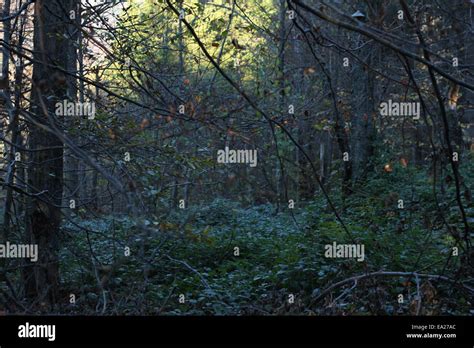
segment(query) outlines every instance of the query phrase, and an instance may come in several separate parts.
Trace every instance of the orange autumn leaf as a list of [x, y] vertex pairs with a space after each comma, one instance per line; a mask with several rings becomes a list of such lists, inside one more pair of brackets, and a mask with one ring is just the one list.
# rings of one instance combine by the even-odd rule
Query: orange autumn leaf
[[393, 172], [393, 170], [391, 164], [386, 164], [384, 167], [384, 171], [387, 173], [389, 173]]
[[140, 127], [142, 130], [147, 127], [150, 123], [150, 121], [146, 118], [144, 118], [141, 123], [140, 126]]

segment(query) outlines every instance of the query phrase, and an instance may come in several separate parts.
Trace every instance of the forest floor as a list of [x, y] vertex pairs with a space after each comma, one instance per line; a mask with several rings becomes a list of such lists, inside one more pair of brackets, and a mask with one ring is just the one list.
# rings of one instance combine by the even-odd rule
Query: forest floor
[[[68, 313], [138, 314], [238, 315], [294, 314], [315, 315], [415, 315], [452, 314], [469, 315], [472, 306], [468, 294], [460, 284], [472, 284], [472, 270], [456, 274], [458, 282], [412, 276], [369, 277], [357, 282], [351, 281], [318, 298], [329, 285], [348, 278], [370, 272], [413, 272], [454, 278], [461, 262], [460, 257], [451, 256], [457, 237], [448, 233], [444, 221], [455, 231], [463, 231], [456, 202], [447, 198], [453, 196], [454, 184], [444, 184], [445, 194], [439, 194], [440, 210], [433, 201], [433, 178], [418, 169], [397, 167], [390, 175], [369, 177], [371, 183], [344, 200], [334, 193], [332, 197], [350, 234], [342, 228], [322, 195], [317, 195], [313, 201], [302, 203], [293, 210], [283, 209], [277, 213], [273, 204], [246, 207], [236, 202], [220, 199], [170, 214], [160, 221], [145, 221], [146, 233], [138, 233], [137, 222], [124, 217], [108, 215], [99, 219], [84, 221], [77, 217], [73, 223], [65, 223], [65, 246], [61, 255], [64, 296], [71, 293], [79, 294], [76, 304], [61, 309]], [[334, 243], [351, 243], [352, 239], [365, 246], [364, 260], [325, 257], [325, 247]], [[472, 190], [474, 172], [471, 164], [462, 169], [466, 190]], [[467, 214], [472, 227], [474, 219], [474, 204], [468, 201]], [[123, 257], [123, 250], [128, 247], [133, 251], [128, 258]], [[397, 206], [398, 198], [404, 198], [403, 210]]]

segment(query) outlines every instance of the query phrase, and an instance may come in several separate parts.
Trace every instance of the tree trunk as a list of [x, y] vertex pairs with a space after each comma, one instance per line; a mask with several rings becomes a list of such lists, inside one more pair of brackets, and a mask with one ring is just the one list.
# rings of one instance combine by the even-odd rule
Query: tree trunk
[[28, 189], [31, 196], [28, 202], [25, 218], [25, 235], [27, 243], [37, 244], [39, 256], [37, 263], [28, 262], [23, 272], [25, 291], [25, 295], [31, 299], [37, 299], [41, 303], [48, 303], [52, 306], [58, 301], [59, 273], [58, 255], [59, 247], [59, 234], [61, 219], [61, 212], [63, 173], [63, 145], [61, 140], [54, 134], [35, 124], [58, 127], [58, 120], [54, 114], [56, 103], [66, 99], [67, 86], [65, 74], [59, 70], [67, 68], [70, 40], [64, 36], [67, 32], [70, 11], [74, 8], [75, 0], [59, 1], [37, 0], [35, 4], [34, 43], [34, 56], [35, 62], [33, 67], [31, 112], [33, 121], [29, 125], [29, 134], [28, 145], [30, 150], [29, 165], [27, 177]]

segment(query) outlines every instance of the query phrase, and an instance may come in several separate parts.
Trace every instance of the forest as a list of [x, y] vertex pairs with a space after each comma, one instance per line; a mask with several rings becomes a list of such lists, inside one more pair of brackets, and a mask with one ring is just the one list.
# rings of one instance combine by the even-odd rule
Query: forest
[[474, 316], [474, 201], [474, 0], [0, 0], [0, 316], [10, 315], [275, 316]]

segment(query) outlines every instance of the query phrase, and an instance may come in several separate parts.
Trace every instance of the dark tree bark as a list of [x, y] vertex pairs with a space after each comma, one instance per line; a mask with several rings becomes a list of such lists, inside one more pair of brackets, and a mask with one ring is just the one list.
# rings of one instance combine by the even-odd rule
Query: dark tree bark
[[[375, 74], [371, 69], [377, 62], [379, 48], [375, 45], [365, 44], [366, 37], [361, 36], [356, 46], [362, 46], [359, 55], [362, 59], [363, 63], [356, 65], [353, 71], [352, 102], [353, 117], [352, 118], [352, 135], [351, 156], [353, 181], [363, 180], [368, 171], [371, 170], [370, 159], [373, 154], [374, 150], [373, 146], [375, 138], [374, 114], [376, 109], [375, 98]], [[383, 7], [382, 4], [374, 3], [367, 7], [371, 10], [368, 15], [369, 19], [374, 21]]]
[[58, 121], [54, 113], [56, 103], [66, 99], [67, 85], [67, 77], [60, 71], [67, 68], [70, 40], [64, 36], [67, 32], [70, 12], [74, 7], [75, 0], [39, 0], [35, 3], [34, 44], [34, 57], [31, 112], [34, 122], [30, 122], [28, 144], [30, 152], [27, 180], [31, 197], [28, 203], [26, 214], [26, 240], [30, 243], [38, 245], [39, 257], [36, 264], [29, 263], [24, 269], [24, 275], [25, 295], [31, 299], [38, 299], [52, 305], [58, 301], [59, 267], [58, 261], [59, 241], [59, 235], [61, 219], [61, 205], [63, 190], [63, 145], [60, 139], [52, 133], [44, 129], [41, 125], [58, 127]]

